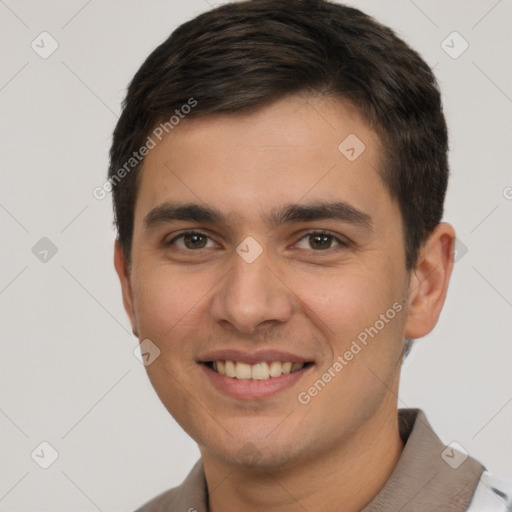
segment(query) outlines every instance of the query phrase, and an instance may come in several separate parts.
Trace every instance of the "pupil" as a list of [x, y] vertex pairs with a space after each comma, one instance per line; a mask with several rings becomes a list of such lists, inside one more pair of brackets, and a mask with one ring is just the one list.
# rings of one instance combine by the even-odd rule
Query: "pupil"
[[205, 246], [205, 238], [203, 235], [197, 234], [194, 234], [190, 235], [186, 235], [185, 238], [185, 245], [189, 248], [201, 248]]
[[322, 249], [323, 248], [329, 248], [330, 244], [330, 237], [326, 235], [313, 235], [313, 245], [312, 243], [313, 248], [318, 248]]

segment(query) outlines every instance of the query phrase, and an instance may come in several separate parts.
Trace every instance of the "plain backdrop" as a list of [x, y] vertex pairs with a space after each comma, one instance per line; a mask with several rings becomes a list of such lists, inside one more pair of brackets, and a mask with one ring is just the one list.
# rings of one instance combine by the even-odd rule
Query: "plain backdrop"
[[[149, 53], [181, 23], [214, 6], [211, 1], [0, 0], [0, 63], [1, 176], [0, 201], [1, 244], [0, 285], [1, 321], [0, 396], [0, 510], [12, 512], [129, 511], [156, 494], [181, 482], [199, 455], [198, 449], [163, 408], [133, 352], [137, 344], [122, 306], [120, 288], [112, 264], [114, 232], [110, 197], [97, 201], [91, 191], [105, 181], [111, 136], [128, 82]], [[512, 2], [508, 0], [399, 0], [350, 2], [396, 30], [434, 68], [442, 90], [451, 140], [451, 177], [444, 218], [455, 226], [460, 241], [458, 256], [445, 308], [434, 332], [417, 343], [404, 366], [399, 401], [402, 407], [421, 407], [446, 445], [454, 440], [498, 475], [512, 479], [512, 388], [511, 384], [512, 336], [512, 176], [511, 171], [512, 79], [511, 38]], [[40, 468], [57, 454], [59, 458], [47, 469]], [[50, 57], [43, 54], [59, 44]]]

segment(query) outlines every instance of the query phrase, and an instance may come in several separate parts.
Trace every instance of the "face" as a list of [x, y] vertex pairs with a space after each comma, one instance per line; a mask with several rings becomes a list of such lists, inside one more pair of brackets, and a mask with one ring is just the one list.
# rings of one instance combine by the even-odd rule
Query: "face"
[[203, 452], [235, 464], [251, 459], [268, 466], [307, 459], [337, 446], [387, 410], [396, 415], [396, 397], [401, 353], [406, 323], [410, 274], [406, 271], [403, 230], [400, 213], [378, 173], [382, 151], [377, 137], [350, 105], [334, 99], [293, 96], [249, 114], [212, 115], [183, 121], [146, 157], [135, 207], [131, 270], [123, 285], [125, 305], [139, 340], [149, 339], [161, 353], [146, 369], [153, 386], [170, 413], [197, 442]]

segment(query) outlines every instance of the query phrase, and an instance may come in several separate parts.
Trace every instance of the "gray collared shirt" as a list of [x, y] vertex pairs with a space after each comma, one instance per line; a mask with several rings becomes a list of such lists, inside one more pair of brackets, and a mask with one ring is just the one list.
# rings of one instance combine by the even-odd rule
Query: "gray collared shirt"
[[[361, 512], [430, 512], [434, 511], [451, 512], [460, 512], [467, 511], [485, 468], [480, 463], [468, 456], [462, 461], [466, 455], [454, 452], [451, 448], [444, 445], [433, 431], [422, 411], [415, 409], [400, 409], [399, 414], [399, 423], [400, 433], [405, 445], [399, 461], [388, 480], [377, 494]], [[140, 508], [135, 512], [208, 512], [208, 490], [202, 461], [199, 460], [181, 485], [162, 494]]]

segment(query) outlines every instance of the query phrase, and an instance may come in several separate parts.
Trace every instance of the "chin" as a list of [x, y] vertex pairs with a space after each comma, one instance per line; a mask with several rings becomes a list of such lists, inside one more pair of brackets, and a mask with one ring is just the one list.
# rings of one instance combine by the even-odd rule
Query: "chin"
[[203, 454], [209, 454], [215, 458], [221, 460], [230, 465], [256, 469], [280, 469], [304, 456], [300, 441], [302, 437], [298, 435], [294, 435], [288, 430], [282, 430], [278, 433], [276, 426], [284, 419], [280, 417], [279, 421], [272, 422], [272, 426], [267, 428], [268, 423], [263, 425], [256, 420], [254, 424], [236, 432], [232, 430], [234, 435], [230, 436], [224, 432], [220, 439], [196, 439]]
[[268, 470], [277, 468], [281, 469], [294, 460], [298, 454], [292, 453], [283, 447], [278, 448], [269, 443], [265, 446], [252, 441], [232, 443], [230, 446], [217, 446], [210, 448], [204, 447], [200, 448], [203, 455], [209, 452], [217, 459], [222, 460], [228, 465], [255, 470]]

